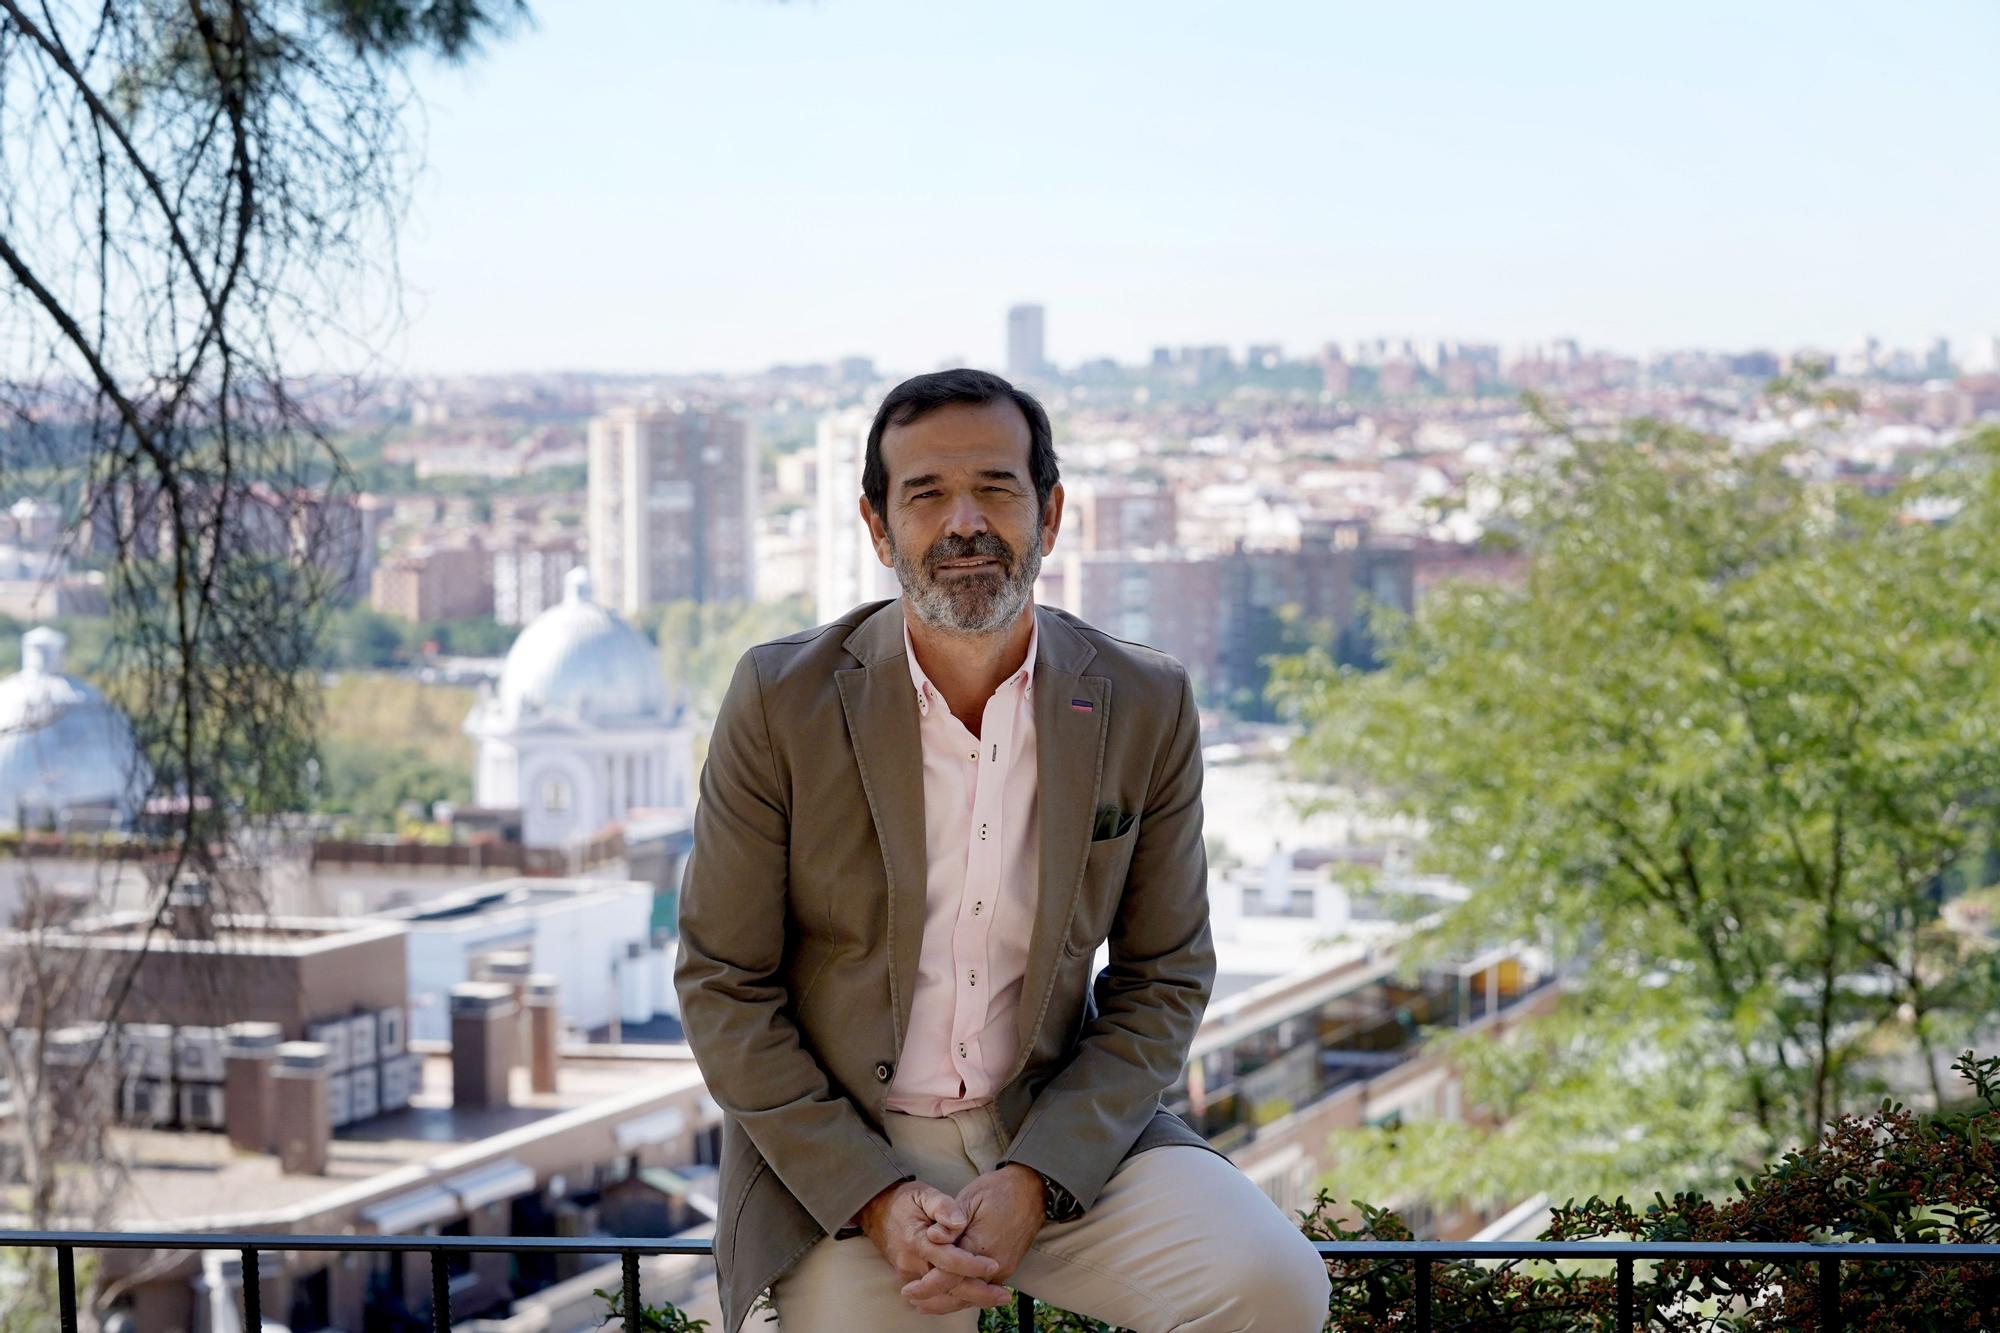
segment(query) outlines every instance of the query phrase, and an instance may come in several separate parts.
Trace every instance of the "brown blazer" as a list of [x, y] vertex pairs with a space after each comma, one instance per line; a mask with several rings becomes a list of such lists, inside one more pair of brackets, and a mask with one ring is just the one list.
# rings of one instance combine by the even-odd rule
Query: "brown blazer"
[[[715, 1245], [726, 1331], [736, 1331], [758, 1293], [882, 1189], [907, 1176], [882, 1131], [888, 1085], [907, 1029], [926, 905], [927, 858], [918, 713], [905, 658], [900, 601], [864, 605], [828, 625], [753, 648], [739, 662], [718, 716], [700, 782], [693, 850], [681, 892], [677, 984], [688, 1041], [725, 1119]], [[1056, 1179], [1087, 1208], [1124, 1157], [1155, 1146], [1205, 1142], [1158, 1103], [1180, 1072], [1212, 986], [1197, 712], [1185, 670], [1167, 655], [1112, 638], [1062, 611], [1039, 607], [1039, 648], [1034, 668], [1041, 885], [1020, 1008], [1022, 1051], [994, 1106], [1011, 1142], [1008, 1156]], [[1092, 955], [1109, 939], [1109, 965], [1091, 982]]]

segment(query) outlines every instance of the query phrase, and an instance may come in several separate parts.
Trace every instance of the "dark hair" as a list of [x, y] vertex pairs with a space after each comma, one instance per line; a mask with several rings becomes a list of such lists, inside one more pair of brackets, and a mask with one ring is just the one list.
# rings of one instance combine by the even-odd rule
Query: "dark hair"
[[863, 493], [878, 515], [886, 515], [889, 482], [881, 454], [881, 440], [887, 428], [909, 424], [948, 405], [959, 403], [978, 405], [1009, 397], [1026, 419], [1030, 433], [1029, 472], [1036, 492], [1038, 515], [1042, 513], [1059, 476], [1050, 422], [1044, 409], [1035, 397], [991, 372], [960, 368], [919, 375], [905, 380], [889, 392], [878, 409], [868, 434], [862, 480]]

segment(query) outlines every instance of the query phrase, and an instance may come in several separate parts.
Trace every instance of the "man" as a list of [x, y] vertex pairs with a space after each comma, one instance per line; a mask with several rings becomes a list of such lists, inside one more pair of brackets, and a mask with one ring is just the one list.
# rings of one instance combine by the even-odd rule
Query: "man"
[[[710, 741], [682, 898], [679, 991], [689, 1041], [725, 1117], [716, 1244], [726, 1330], [734, 1333], [758, 1292], [770, 1285], [782, 1333], [968, 1333], [1012, 1285], [1059, 1306], [1145, 1332], [1309, 1333], [1326, 1319], [1327, 1274], [1296, 1228], [1243, 1176], [1158, 1103], [1180, 1072], [1212, 984], [1197, 713], [1185, 671], [1171, 659], [1032, 604], [1032, 584], [1059, 531], [1063, 502], [1048, 419], [1035, 399], [988, 373], [957, 369], [907, 380], [884, 399], [868, 438], [859, 513], [904, 596], [752, 650], [739, 662]], [[1108, 939], [1109, 963], [1091, 984], [1092, 957]]]

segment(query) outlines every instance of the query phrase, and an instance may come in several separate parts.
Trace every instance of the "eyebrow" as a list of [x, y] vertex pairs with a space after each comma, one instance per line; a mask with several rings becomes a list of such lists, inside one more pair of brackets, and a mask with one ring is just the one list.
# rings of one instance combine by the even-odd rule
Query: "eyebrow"
[[[906, 491], [936, 484], [942, 479], [936, 473], [928, 473], [904, 479], [900, 488]], [[1012, 469], [982, 469], [977, 475], [983, 479], [993, 480], [1018, 481], [1018, 474]]]

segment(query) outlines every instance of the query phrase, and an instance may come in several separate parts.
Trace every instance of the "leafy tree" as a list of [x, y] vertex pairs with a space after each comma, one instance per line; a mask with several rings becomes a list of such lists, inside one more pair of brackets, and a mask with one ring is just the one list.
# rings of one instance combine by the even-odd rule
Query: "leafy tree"
[[[244, 878], [221, 876], [244, 818], [301, 808], [317, 711], [317, 628], [356, 556], [350, 485], [319, 421], [338, 388], [298, 373], [336, 370], [394, 315], [354, 298], [381, 289], [414, 160], [406, 133], [412, 60], [462, 57], [523, 12], [516, 0], [0, 0], [0, 474], [60, 505], [73, 547], [106, 570], [110, 633], [95, 671], [131, 718], [146, 764], [134, 774], [155, 797], [153, 921], [164, 922], [174, 881], [199, 872], [226, 898]], [[102, 1226], [118, 1180], [105, 1131], [116, 1099], [78, 1095], [73, 1066], [51, 1078], [44, 1037], [75, 1022], [107, 1023], [89, 1049], [86, 1088], [111, 1087], [111, 1039], [140, 960], [88, 969], [42, 947], [56, 907], [31, 891], [0, 956], [0, 1063], [14, 1106], [0, 1133], [11, 1195], [30, 1228]], [[55, 1327], [39, 1280], [0, 1292], [0, 1326]]]
[[[1297, 752], [1310, 772], [1364, 783], [1381, 806], [1421, 820], [1429, 862], [1475, 887], [1434, 943], [1530, 937], [1582, 961], [1586, 1009], [1570, 1015], [1572, 1037], [1529, 1047], [1544, 1057], [1509, 1074], [1534, 1084], [1504, 1103], [1519, 1116], [1541, 1099], [1547, 1128], [1564, 1123], [1554, 1099], [1614, 1098], [1639, 1117], [1631, 1167], [1659, 1176], [1658, 1144], [1644, 1141], [1686, 1108], [1616, 1093], [1653, 1059], [1702, 1087], [1726, 1079], [1724, 1104], [1769, 1144], [1810, 1138], [1842, 1108], [1906, 1079], [1900, 1061], [1940, 1100], [1939, 1056], [1994, 1005], [1996, 959], [1940, 925], [1946, 883], [1990, 880], [1984, 858], [2000, 813], [2000, 651], [1992, 608], [2000, 591], [2000, 437], [1975, 440], [1895, 496], [1878, 500], [1817, 477], [1810, 459], [1790, 448], [1747, 453], [1693, 430], [1642, 420], [1607, 438], [1585, 436], [1554, 421], [1550, 461], [1513, 485], [1508, 503], [1533, 564], [1521, 589], [1463, 586], [1436, 593], [1414, 619], [1380, 621], [1387, 669], [1370, 677], [1339, 671], [1320, 653], [1282, 663], [1275, 689], [1308, 732]], [[1639, 1042], [1622, 1062], [1578, 1058], [1592, 1022], [1615, 1034], [1640, 996], [1639, 1017], [1677, 1033]], [[1950, 521], [1914, 522], [1917, 498]], [[1707, 1133], [1685, 1141], [1690, 1172], [1705, 1141]]]
[[671, 689], [680, 691], [689, 706], [702, 716], [712, 716], [741, 654], [754, 645], [812, 625], [812, 607], [803, 596], [776, 602], [669, 602], [645, 619], [659, 645], [663, 669]]

